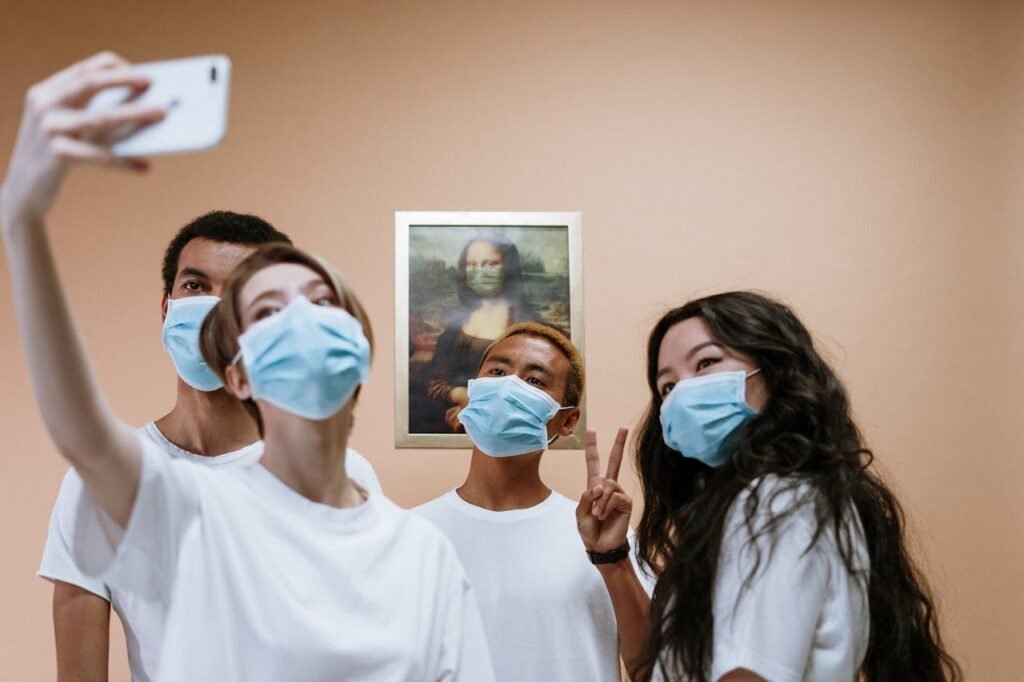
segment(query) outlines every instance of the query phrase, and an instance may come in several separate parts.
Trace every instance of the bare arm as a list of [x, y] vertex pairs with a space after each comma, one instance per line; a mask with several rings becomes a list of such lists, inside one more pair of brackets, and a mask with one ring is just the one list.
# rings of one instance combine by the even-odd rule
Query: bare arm
[[53, 606], [53, 616], [57, 658], [57, 682], [106, 682], [108, 677], [110, 606], [106, 600], [73, 584], [58, 581], [54, 583]]
[[[576, 513], [579, 532], [586, 548], [594, 552], [610, 552], [622, 546], [626, 541], [633, 501], [616, 482], [628, 433], [627, 428], [620, 428], [609, 456], [607, 475], [600, 475], [600, 459], [595, 432], [591, 430], [586, 433], [587, 489], [582, 495]], [[649, 621], [650, 599], [628, 558], [613, 564], [605, 564], [598, 567], [609, 593], [616, 618], [619, 637], [620, 655], [632, 679], [646, 643]]]
[[126, 526], [137, 490], [141, 466], [140, 450], [132, 429], [114, 417], [99, 390], [61, 289], [46, 233], [45, 219], [69, 166], [83, 161], [139, 169], [138, 163], [114, 158], [106, 147], [86, 141], [128, 124], [137, 125], [160, 118], [162, 111], [126, 104], [106, 112], [87, 112], [83, 109], [95, 92], [119, 84], [144, 89], [146, 80], [132, 73], [124, 60], [109, 53], [91, 57], [30, 88], [17, 142], [6, 179], [0, 193], [0, 217], [9, 266], [17, 321], [34, 393], [47, 430], [60, 452], [72, 462], [93, 498], [118, 523]]

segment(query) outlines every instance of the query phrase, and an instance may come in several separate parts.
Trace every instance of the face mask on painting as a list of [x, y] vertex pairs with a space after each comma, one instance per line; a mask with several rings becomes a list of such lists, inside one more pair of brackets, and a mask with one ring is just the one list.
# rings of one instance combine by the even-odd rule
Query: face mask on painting
[[500, 265], [496, 267], [491, 267], [475, 268], [466, 272], [466, 283], [468, 287], [478, 295], [485, 298], [493, 297], [501, 292], [503, 287], [503, 269]]

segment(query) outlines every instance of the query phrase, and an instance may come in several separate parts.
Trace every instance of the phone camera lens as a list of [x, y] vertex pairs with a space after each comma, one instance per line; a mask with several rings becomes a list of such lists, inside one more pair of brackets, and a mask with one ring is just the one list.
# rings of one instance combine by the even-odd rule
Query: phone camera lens
[[217, 80], [217, 69], [215, 66], [211, 66], [210, 71], [210, 81], [212, 82], [216, 82]]

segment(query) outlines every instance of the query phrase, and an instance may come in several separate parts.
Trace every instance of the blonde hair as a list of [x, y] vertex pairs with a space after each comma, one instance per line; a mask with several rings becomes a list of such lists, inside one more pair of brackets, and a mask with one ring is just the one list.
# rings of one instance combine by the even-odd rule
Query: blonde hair
[[560, 351], [569, 361], [570, 369], [564, 402], [569, 406], [579, 406], [585, 386], [585, 370], [581, 354], [575, 346], [563, 332], [552, 326], [534, 322], [523, 322], [512, 325], [488, 347], [483, 356], [481, 368], [495, 346], [511, 337], [519, 335], [528, 335], [542, 338], [548, 341]]
[[[235, 268], [226, 286], [222, 298], [211, 310], [205, 319], [200, 332], [200, 349], [205, 362], [223, 382], [228, 368], [239, 351], [238, 337], [243, 333], [242, 317], [239, 302], [239, 296], [244, 286], [254, 274], [270, 266], [285, 263], [297, 264], [308, 268], [320, 276], [338, 299], [340, 306], [359, 321], [373, 353], [374, 339], [370, 322], [365, 310], [355, 293], [339, 273], [319, 257], [290, 245], [277, 243], [258, 248]], [[263, 423], [254, 400], [247, 399], [240, 402], [256, 422], [262, 437]]]

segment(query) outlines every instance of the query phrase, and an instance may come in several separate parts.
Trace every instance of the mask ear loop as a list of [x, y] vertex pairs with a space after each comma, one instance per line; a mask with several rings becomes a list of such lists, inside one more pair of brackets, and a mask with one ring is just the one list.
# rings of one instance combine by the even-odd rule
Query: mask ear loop
[[[556, 413], [566, 410], [576, 409], [578, 406], [571, 405], [569, 406], [560, 406]], [[557, 433], [547, 441], [547, 445], [549, 446], [556, 440], [561, 436]]]
[[762, 368], [759, 367], [746, 374], [745, 377], [747, 379], [761, 372]]

